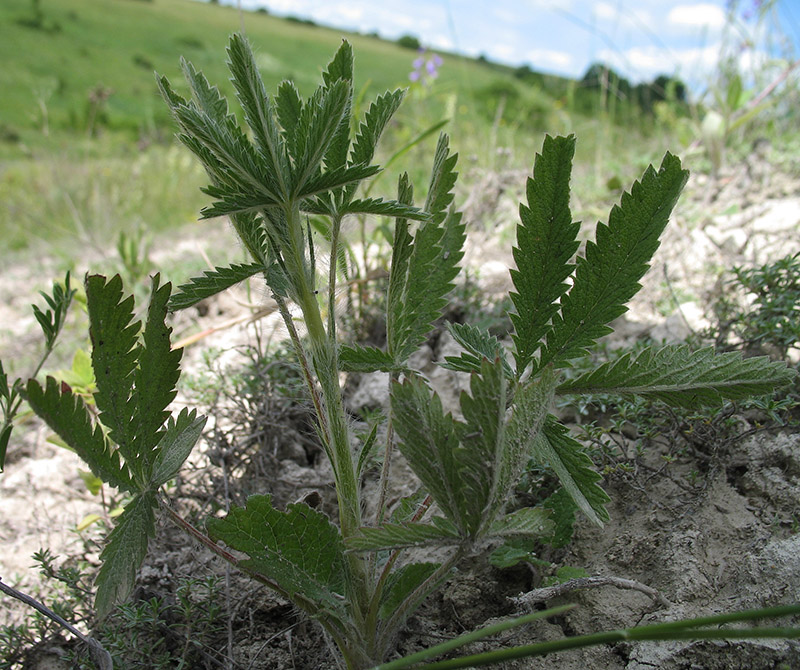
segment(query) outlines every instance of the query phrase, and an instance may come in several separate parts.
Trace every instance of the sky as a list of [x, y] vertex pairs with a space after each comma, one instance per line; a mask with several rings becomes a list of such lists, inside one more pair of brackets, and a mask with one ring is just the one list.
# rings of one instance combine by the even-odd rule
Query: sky
[[[592, 62], [605, 62], [635, 83], [651, 80], [659, 74], [677, 75], [694, 86], [702, 85], [702, 79], [718, 59], [725, 36], [737, 44], [754, 37], [760, 47], [742, 49], [740, 55], [747, 67], [766, 57], [763, 44], [785, 33], [796, 58], [800, 41], [800, 0], [738, 0], [730, 23], [727, 8], [731, 0], [515, 0], [396, 0], [390, 3], [373, 0], [223, 0], [231, 5], [240, 2], [245, 9], [266, 8], [272, 14], [308, 18], [327, 26], [364, 33], [377, 32], [384, 38], [395, 39], [404, 34], [415, 35], [426, 47], [475, 56], [482, 54], [491, 60], [512, 65], [526, 64], [536, 70], [580, 79]], [[773, 6], [759, 23], [758, 5]]]

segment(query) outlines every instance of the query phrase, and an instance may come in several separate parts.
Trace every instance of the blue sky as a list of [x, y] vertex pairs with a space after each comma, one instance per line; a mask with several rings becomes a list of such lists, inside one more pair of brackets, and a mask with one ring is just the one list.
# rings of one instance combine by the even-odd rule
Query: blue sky
[[[244, 8], [266, 7], [271, 13], [308, 18], [329, 26], [366, 33], [374, 31], [391, 40], [403, 34], [415, 34], [425, 46], [477, 56], [483, 54], [495, 61], [516, 65], [527, 64], [537, 70], [579, 78], [591, 63], [602, 60], [635, 82], [650, 80], [660, 73], [676, 74], [696, 86], [701, 86], [703, 75], [716, 63], [726, 32], [726, 0], [493, 0], [484, 3], [476, 0], [398, 0], [389, 3], [372, 0], [240, 0]], [[736, 41], [755, 36], [760, 45], [777, 36], [774, 21], [780, 21], [781, 31], [788, 36], [796, 54], [800, 36], [800, 0], [776, 0], [770, 16], [759, 24], [752, 9], [759, 0], [739, 0], [735, 14], [736, 30], [727, 32]], [[765, 57], [764, 46], [742, 50], [741, 57], [749, 67]], [[238, 0], [224, 0], [233, 5]]]

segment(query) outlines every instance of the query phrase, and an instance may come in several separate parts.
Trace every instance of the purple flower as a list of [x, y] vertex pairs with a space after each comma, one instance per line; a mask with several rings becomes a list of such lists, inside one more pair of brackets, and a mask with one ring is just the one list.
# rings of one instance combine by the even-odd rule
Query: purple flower
[[438, 69], [443, 64], [443, 60], [438, 54], [434, 54], [426, 58], [428, 52], [424, 49], [419, 49], [419, 55], [413, 62], [414, 71], [409, 76], [410, 82], [420, 82], [428, 87], [438, 76]]

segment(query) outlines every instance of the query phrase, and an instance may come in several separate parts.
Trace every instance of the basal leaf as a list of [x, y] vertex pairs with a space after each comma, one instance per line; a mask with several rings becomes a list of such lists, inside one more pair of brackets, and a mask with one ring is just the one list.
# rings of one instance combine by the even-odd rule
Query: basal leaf
[[140, 323], [133, 321], [133, 296], [123, 299], [121, 278], [118, 274], [106, 282], [105, 276], [93, 275], [86, 278], [86, 290], [90, 325], [89, 332], [92, 345], [92, 363], [96, 378], [97, 390], [95, 401], [102, 423], [109, 429], [109, 436], [116, 444], [132, 469], [138, 469], [142, 466], [135, 461], [136, 455], [133, 446], [136, 430], [134, 422], [134, 407], [130, 400], [134, 379], [134, 373], [140, 350], [137, 340]]
[[175, 477], [201, 435], [207, 419], [205, 416], [197, 416], [196, 410], [189, 411], [185, 407], [175, 420], [171, 416], [156, 448], [156, 456], [152, 467], [151, 484], [153, 488], [158, 488]]
[[170, 311], [176, 311], [190, 307], [205, 299], [223, 291], [265, 270], [261, 263], [251, 263], [249, 264], [233, 264], [228, 267], [215, 267], [213, 271], [204, 271], [203, 276], [190, 279], [188, 283], [179, 286], [176, 291], [170, 298], [168, 306]]
[[159, 288], [160, 275], [156, 274], [152, 279], [152, 290], [137, 368], [134, 374], [134, 387], [132, 398], [135, 433], [132, 450], [150, 467], [154, 456], [153, 450], [161, 437], [160, 430], [169, 415], [167, 408], [177, 394], [176, 385], [180, 375], [180, 363], [183, 349], [172, 350], [170, 340], [171, 329], [165, 323], [171, 288], [169, 283]]
[[550, 362], [562, 366], [570, 359], [581, 355], [599, 338], [612, 331], [607, 324], [627, 310], [626, 304], [640, 288], [639, 281], [649, 267], [648, 263], [659, 245], [659, 238], [681, 191], [688, 178], [688, 171], [682, 170], [679, 158], [667, 153], [658, 172], [651, 167], [646, 170], [640, 182], [634, 183], [630, 193], [623, 194], [621, 204], [612, 209], [608, 225], [598, 223], [595, 242], [587, 242], [584, 256], [578, 258], [574, 282], [571, 291], [562, 297], [560, 314], [554, 315], [552, 329], [547, 337], [547, 345], [540, 358], [540, 367]]
[[288, 505], [284, 513], [271, 506], [271, 495], [253, 495], [248, 498], [245, 508], [234, 507], [224, 519], [208, 519], [208, 530], [212, 537], [249, 556], [242, 564], [261, 573], [278, 584], [289, 597], [304, 599], [312, 609], [343, 615], [344, 605], [342, 598], [345, 587], [342, 540], [338, 530], [323, 514], [302, 503]]
[[394, 572], [388, 579], [380, 605], [380, 615], [382, 619], [386, 619], [402, 604], [405, 599], [441, 566], [437, 563], [412, 563], [403, 566]]
[[380, 371], [389, 372], [396, 369], [393, 358], [387, 353], [382, 350], [375, 347], [366, 347], [359, 345], [343, 345], [339, 351], [339, 366], [342, 371], [353, 372], [369, 372]]
[[154, 491], [148, 490], [136, 495], [119, 518], [117, 525], [109, 535], [100, 557], [103, 564], [96, 579], [97, 591], [95, 604], [99, 617], [104, 617], [112, 610], [113, 606], [127, 598], [133, 586], [136, 573], [146, 555], [149, 539], [155, 535], [155, 520], [154, 509], [157, 503]]
[[561, 393], [617, 393], [627, 395], [649, 395], [672, 405], [687, 407], [718, 404], [725, 400], [735, 400], [770, 392], [791, 382], [797, 374], [782, 362], [772, 362], [766, 357], [743, 358], [739, 352], [717, 353], [710, 347], [695, 351], [684, 345], [670, 345], [662, 348], [648, 347], [635, 356], [629, 353], [614, 361], [606, 363], [595, 370], [563, 384], [557, 389]]
[[347, 549], [354, 551], [377, 551], [387, 549], [394, 549], [418, 546], [443, 545], [451, 545], [460, 543], [462, 539], [455, 527], [445, 520], [440, 518], [438, 524], [424, 523], [406, 523], [400, 524], [388, 523], [378, 527], [362, 527], [359, 534], [347, 539]]
[[94, 474], [109, 484], [122, 490], [132, 492], [138, 489], [128, 469], [121, 461], [118, 453], [108, 442], [99, 426], [93, 425], [88, 411], [82, 399], [65, 389], [53, 377], [48, 377], [44, 389], [34, 378], [28, 381], [25, 391], [25, 398], [31, 407], [64, 442], [80, 456]]
[[548, 417], [543, 429], [537, 436], [533, 443], [533, 455], [538, 463], [549, 466], [557, 475], [561, 484], [584, 514], [597, 525], [602, 526], [609, 518], [605, 505], [609, 500], [608, 496], [597, 483], [602, 478], [593, 468], [592, 463], [581, 444], [569, 435], [569, 431], [553, 417]]
[[556, 548], [560, 548], [565, 546], [571, 541], [574, 531], [576, 505], [569, 493], [562, 486], [552, 494], [542, 503], [542, 507], [552, 511], [551, 519], [553, 523], [553, 534], [544, 541]]
[[516, 332], [513, 336], [518, 375], [522, 374], [541, 344], [542, 339], [549, 329], [551, 320], [558, 310], [558, 301], [568, 289], [567, 280], [575, 266], [571, 261], [579, 246], [577, 239], [580, 224], [572, 221], [569, 204], [571, 167], [575, 149], [575, 136], [553, 138], [546, 135], [541, 153], [536, 156], [533, 175], [527, 182], [527, 206], [520, 205], [520, 222], [517, 227], [517, 246], [512, 249], [516, 267], [510, 271], [516, 291], [510, 293], [516, 312], [510, 315]]

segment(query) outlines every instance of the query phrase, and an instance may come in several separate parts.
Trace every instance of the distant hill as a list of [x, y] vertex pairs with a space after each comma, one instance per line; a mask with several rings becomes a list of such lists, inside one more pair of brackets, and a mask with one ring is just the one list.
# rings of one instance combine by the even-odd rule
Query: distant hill
[[[41, 131], [90, 133], [98, 127], [135, 132], [171, 127], [166, 109], [158, 96], [154, 82], [154, 69], [181, 84], [179, 57], [184, 56], [205, 72], [211, 82], [231, 93], [224, 63], [224, 50], [229, 34], [240, 29], [241, 16], [234, 7], [184, 0], [4, 0], [0, 5], [0, 115], [0, 140], [13, 141], [15, 135]], [[248, 37], [254, 45], [268, 90], [273, 90], [279, 81], [290, 77], [305, 94], [317, 83], [320, 72], [344, 36], [353, 43], [356, 55], [356, 90], [368, 83], [371, 96], [388, 88], [408, 85], [416, 52], [376, 37], [345, 33], [304, 22], [274, 17], [262, 12], [245, 12], [243, 20]], [[444, 62], [434, 87], [437, 93], [450, 92], [457, 94], [458, 103], [491, 117], [501, 97], [511, 102], [524, 100], [523, 110], [543, 109], [567, 90], [568, 81], [527, 71], [523, 80], [510, 68], [444, 53]]]

